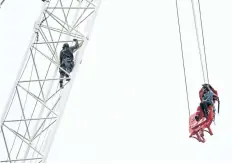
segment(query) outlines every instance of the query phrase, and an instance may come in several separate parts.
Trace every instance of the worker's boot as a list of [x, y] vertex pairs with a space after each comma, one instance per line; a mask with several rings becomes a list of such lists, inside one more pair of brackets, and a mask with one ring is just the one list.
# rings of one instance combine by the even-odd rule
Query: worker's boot
[[63, 82], [60, 82], [60, 88], [63, 89]]

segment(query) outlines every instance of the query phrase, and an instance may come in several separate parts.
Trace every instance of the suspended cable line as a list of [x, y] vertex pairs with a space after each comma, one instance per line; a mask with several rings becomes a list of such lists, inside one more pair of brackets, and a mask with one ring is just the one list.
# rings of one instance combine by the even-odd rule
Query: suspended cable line
[[206, 68], [207, 80], [208, 85], [209, 83], [209, 78], [208, 69], [207, 60], [206, 51], [204, 37], [203, 23], [201, 22], [203, 22], [202, 19], [201, 8], [200, 1], [198, 0], [198, 2], [199, 6], [198, 4], [199, 9], [200, 19], [202, 32], [203, 46], [204, 50], [205, 62]]
[[[198, 1], [199, 13], [200, 17], [201, 33], [202, 37], [204, 54], [203, 54], [202, 53], [201, 49], [200, 34], [199, 30], [197, 26], [196, 12], [193, 0], [191, 0], [192, 10], [194, 19], [194, 23], [195, 27], [197, 41], [199, 53], [201, 65], [203, 79], [204, 83], [209, 83], [209, 77], [207, 61], [206, 51], [204, 37], [202, 18], [200, 2], [201, 1], [197, 0]], [[176, 7], [178, 23], [179, 31], [180, 40], [181, 48], [182, 57], [183, 67], [184, 72], [185, 84], [187, 99], [189, 115], [190, 117], [190, 107], [188, 91], [187, 79], [186, 72], [185, 62], [184, 58], [183, 45], [181, 29], [180, 24], [180, 20], [178, 4], [177, 0], [176, 1]], [[203, 55], [204, 55], [205, 59], [205, 63], [203, 63]], [[204, 68], [204, 64], [205, 64], [206, 72], [205, 72]]]
[[200, 44], [200, 39], [198, 30], [197, 26], [196, 13], [193, 0], [191, 0], [192, 8], [193, 15], [194, 19], [194, 22], [196, 34], [198, 46], [199, 53], [201, 64], [201, 66], [204, 83], [206, 83], [205, 73], [204, 70], [202, 56]]
[[182, 60], [184, 73], [185, 83], [186, 92], [187, 100], [188, 108], [189, 116], [190, 118], [190, 106], [188, 93], [187, 78], [186, 74], [185, 63], [183, 49], [182, 35], [181, 32], [180, 23], [179, 12], [177, 0], [176, 1], [176, 8], [177, 14], [178, 26], [179, 30], [180, 42], [181, 48]]

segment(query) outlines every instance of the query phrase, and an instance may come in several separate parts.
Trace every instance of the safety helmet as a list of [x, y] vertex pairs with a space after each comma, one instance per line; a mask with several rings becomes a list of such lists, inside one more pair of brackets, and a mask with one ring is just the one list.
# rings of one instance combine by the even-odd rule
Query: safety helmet
[[69, 48], [69, 44], [67, 43], [66, 42], [63, 46], [63, 48]]
[[204, 88], [208, 88], [209, 84], [202, 84], [203, 89]]
[[209, 84], [203, 84], [202, 87], [203, 91], [205, 92], [209, 90], [208, 86], [209, 88]]

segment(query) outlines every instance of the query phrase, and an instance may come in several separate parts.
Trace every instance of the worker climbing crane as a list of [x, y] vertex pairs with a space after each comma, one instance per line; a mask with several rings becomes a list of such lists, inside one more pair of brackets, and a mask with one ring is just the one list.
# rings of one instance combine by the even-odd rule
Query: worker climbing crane
[[84, 0], [80, 1], [74, 0], [45, 0], [41, 14], [35, 24], [33, 34], [27, 51], [17, 77], [10, 97], [0, 121], [0, 162], [24, 162], [37, 163], [46, 161], [64, 110], [73, 83], [78, 69], [82, 61], [83, 55], [88, 42], [93, 25], [101, 0]]
[[[212, 122], [215, 121], [216, 108], [215, 106], [216, 100], [218, 103], [218, 112], [219, 114], [219, 109], [220, 103], [218, 94], [217, 90], [212, 87], [213, 86], [209, 84], [209, 76], [207, 63], [207, 59], [205, 45], [203, 27], [200, 1], [198, 0], [191, 0], [192, 12], [193, 14], [196, 37], [198, 45], [198, 49], [200, 58], [201, 66], [203, 81], [202, 87], [199, 92], [200, 103], [197, 109], [197, 112], [191, 115], [190, 113], [190, 109], [188, 91], [187, 79], [186, 72], [185, 68], [186, 68], [185, 64], [183, 47], [181, 30], [179, 13], [178, 0], [176, 0], [176, 6], [178, 22], [179, 31], [181, 47], [183, 66], [185, 80], [185, 84], [187, 99], [189, 115], [189, 129], [190, 135], [189, 137], [195, 138], [200, 142], [205, 142], [204, 133], [204, 131], [207, 131], [210, 135], [214, 135], [210, 127]], [[198, 25], [197, 16], [197, 9], [200, 20], [200, 22]], [[197, 8], [195, 7], [198, 6]]]

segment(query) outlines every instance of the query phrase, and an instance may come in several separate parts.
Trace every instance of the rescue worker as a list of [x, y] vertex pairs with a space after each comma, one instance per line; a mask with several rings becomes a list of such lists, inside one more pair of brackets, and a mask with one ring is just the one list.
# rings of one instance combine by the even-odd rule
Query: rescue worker
[[[69, 47], [69, 44], [67, 43], [64, 44], [60, 53], [60, 67], [63, 69], [59, 69], [60, 75], [60, 88], [63, 88], [63, 80], [64, 76], [66, 77], [66, 81], [70, 81], [69, 76], [67, 73], [71, 73], [74, 67], [74, 58], [73, 54], [76, 50], [80, 48], [81, 45], [78, 44], [78, 40], [76, 39], [74, 39], [72, 40], [76, 42], [74, 46]], [[66, 72], [62, 71], [65, 70]]]
[[196, 121], [199, 121], [200, 117], [200, 112], [202, 111], [204, 115], [204, 116], [207, 120], [208, 116], [208, 111], [209, 113], [208, 108], [211, 104], [212, 105], [214, 109], [214, 113], [215, 111], [214, 104], [216, 99], [217, 101], [218, 99], [218, 94], [216, 90], [209, 84], [203, 84], [201, 90], [199, 92], [199, 97], [201, 101], [200, 106], [197, 108], [197, 112], [195, 117]]

